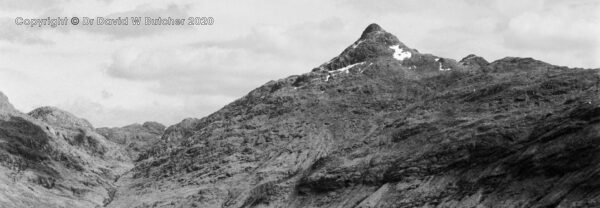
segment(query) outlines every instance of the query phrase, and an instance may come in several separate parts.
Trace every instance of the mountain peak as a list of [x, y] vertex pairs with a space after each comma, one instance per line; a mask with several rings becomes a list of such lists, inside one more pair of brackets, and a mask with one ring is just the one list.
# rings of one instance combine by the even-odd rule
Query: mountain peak
[[370, 41], [379, 44], [387, 46], [396, 45], [400, 44], [404, 46], [398, 39], [397, 37], [390, 33], [386, 31], [380, 26], [377, 24], [373, 23], [368, 26], [365, 29], [362, 33], [359, 39], [353, 45], [353, 46], [357, 46], [359, 42], [361, 43], [365, 41]]
[[374, 23], [366, 27], [359, 39], [345, 49], [341, 54], [327, 62], [316, 68], [312, 71], [332, 71], [370, 60], [380, 57], [387, 57], [394, 58], [400, 61], [404, 60], [406, 58], [410, 58], [410, 54], [418, 53], [418, 51], [409, 48], [397, 39], [398, 38], [392, 34], [385, 31], [382, 27]]
[[382, 27], [375, 23], [371, 23], [373, 24], [368, 25], [363, 32], [360, 39], [363, 39], [367, 37], [370, 33], [375, 32], [386, 32]]

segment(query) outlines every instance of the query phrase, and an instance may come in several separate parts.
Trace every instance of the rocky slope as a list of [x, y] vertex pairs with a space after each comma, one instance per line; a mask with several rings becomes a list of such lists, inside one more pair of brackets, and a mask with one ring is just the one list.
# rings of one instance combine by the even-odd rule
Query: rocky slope
[[116, 198], [108, 207], [595, 207], [600, 206], [600, 174], [600, 107], [598, 70], [574, 69], [552, 65], [529, 58], [506, 58], [490, 63], [478, 56], [470, 55], [459, 61], [422, 53], [407, 46], [374, 23], [365, 30], [359, 39], [338, 56], [305, 74], [269, 82], [205, 118], [189, 119], [167, 128], [160, 142], [141, 155], [134, 169], [121, 178]]
[[142, 124], [133, 124], [122, 127], [106, 128], [107, 127], [95, 129], [97, 132], [104, 136], [108, 139], [116, 143], [126, 147], [127, 153], [128, 151], [128, 156], [134, 160], [137, 160], [139, 154], [148, 150], [154, 143], [158, 142], [164, 131], [166, 127], [160, 123], [154, 122], [146, 122]]
[[67, 112], [51, 107], [44, 107], [36, 109], [28, 114], [24, 114], [15, 110], [4, 95], [0, 93], [0, 140], [0, 207], [100, 207], [111, 202], [117, 189], [114, 182], [119, 176], [132, 167], [132, 163], [122, 147], [106, 139], [94, 131], [92, 126], [86, 120], [78, 118]]
[[[472, 54], [459, 61], [423, 53], [409, 47], [374, 23], [367, 27], [359, 39], [337, 56], [307, 73], [269, 82], [207, 117], [186, 119], [168, 128], [156, 123], [147, 123], [116, 128], [95, 129], [86, 121], [54, 108], [40, 108], [26, 115], [16, 111], [4, 96], [0, 96], [0, 207], [314, 207], [600, 207], [600, 141], [600, 69], [576, 69], [556, 66], [533, 59], [510, 57], [491, 62]], [[129, 158], [135, 159], [134, 168]]]

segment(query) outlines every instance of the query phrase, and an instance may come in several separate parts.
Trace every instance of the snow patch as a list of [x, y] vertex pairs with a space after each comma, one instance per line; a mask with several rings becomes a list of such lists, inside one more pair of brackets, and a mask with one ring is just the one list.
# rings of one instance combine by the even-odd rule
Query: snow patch
[[367, 66], [360, 69], [359, 73], [363, 73], [364, 69], [365, 70], [373, 64], [374, 63], [369, 63]]
[[440, 62], [439, 64], [439, 71], [448, 71], [452, 69], [450, 68], [443, 68], [442, 64]]
[[393, 45], [393, 46], [388, 47], [394, 50], [393, 58], [394, 57], [396, 59], [401, 61], [407, 58], [409, 58], [413, 55], [408, 51], [405, 51], [397, 45]]
[[355, 66], [360, 65], [365, 63], [366, 62], [362, 62], [358, 63], [352, 64], [336, 70], [334, 70], [334, 72], [339, 73], [343, 72], [345, 73], [349, 73], [349, 69], [350, 69]]
[[[353, 64], [334, 70], [329, 72], [327, 76], [325, 78], [325, 82], [329, 81], [332, 78], [342, 73], [348, 74], [350, 72], [349, 70], [354, 67], [360, 65], [365, 64], [365, 62], [360, 62], [358, 63]], [[360, 71], [361, 73], [364, 68], [363, 68]]]

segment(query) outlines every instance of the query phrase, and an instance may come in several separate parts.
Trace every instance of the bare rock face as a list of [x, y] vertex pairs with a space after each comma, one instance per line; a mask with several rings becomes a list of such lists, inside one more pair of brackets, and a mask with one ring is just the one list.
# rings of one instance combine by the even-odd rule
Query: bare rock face
[[600, 191], [597, 171], [600, 167], [600, 100], [598, 94], [600, 77], [597, 70], [572, 69], [555, 66], [528, 58], [507, 58], [490, 63], [479, 57], [468, 57], [459, 62], [449, 59], [421, 53], [407, 47], [377, 25], [370, 25], [357, 41], [338, 56], [309, 73], [269, 82], [205, 118], [185, 120], [168, 128], [158, 143], [142, 154], [132, 171], [122, 177], [117, 196], [110, 207], [430, 207], [600, 207]]

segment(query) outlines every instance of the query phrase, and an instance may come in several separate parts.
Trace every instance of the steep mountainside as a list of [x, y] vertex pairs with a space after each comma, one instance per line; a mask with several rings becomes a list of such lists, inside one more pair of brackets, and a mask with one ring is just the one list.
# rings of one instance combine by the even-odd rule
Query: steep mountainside
[[600, 126], [599, 71], [555, 66], [529, 58], [506, 58], [489, 63], [480, 57], [471, 54], [460, 61], [424, 54], [407, 46], [373, 23], [363, 33], [360, 38], [338, 56], [305, 74], [269, 82], [207, 117], [199, 119], [187, 119], [167, 129], [159, 142], [140, 155], [134, 169], [120, 178], [116, 198], [107, 206], [112, 207], [596, 207], [600, 206], [600, 145]]
[[111, 202], [116, 190], [114, 182], [119, 176], [132, 167], [132, 163], [122, 147], [106, 139], [94, 131], [92, 126], [86, 120], [78, 118], [67, 112], [51, 107], [45, 107], [39, 108], [27, 114], [20, 113], [12, 107], [4, 95], [0, 93], [0, 140], [0, 207], [100, 207]]

